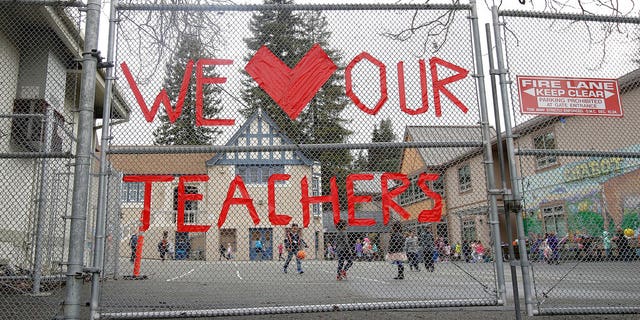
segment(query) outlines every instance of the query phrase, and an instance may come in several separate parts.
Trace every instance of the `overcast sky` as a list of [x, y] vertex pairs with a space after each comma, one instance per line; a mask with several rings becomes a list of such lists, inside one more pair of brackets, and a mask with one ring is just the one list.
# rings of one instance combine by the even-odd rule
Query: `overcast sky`
[[[367, 30], [399, 30], [403, 22], [407, 24], [412, 15], [404, 17], [377, 17], [378, 20], [360, 19], [343, 23], [344, 15], [326, 12], [333, 35], [331, 41], [334, 49], [338, 49], [344, 53], [344, 65], [359, 53], [365, 51], [382, 61], [387, 66], [388, 101], [376, 116], [367, 115], [352, 104], [347, 107], [344, 114], [355, 120], [351, 129], [355, 132], [349, 142], [367, 142], [374, 127], [383, 119], [393, 118], [395, 134], [401, 139], [405, 125], [472, 125], [479, 121], [476, 107], [465, 115], [449, 105], [443, 112], [443, 117], [435, 118], [433, 111], [432, 87], [428, 85], [428, 90], [430, 109], [426, 114], [419, 116], [409, 116], [399, 111], [396, 64], [399, 60], [404, 62], [407, 103], [410, 108], [417, 108], [420, 100], [418, 62], [422, 41], [419, 37], [398, 47], [398, 43], [375, 35], [368, 34]], [[226, 32], [233, 35], [243, 35], [229, 37], [228, 47], [222, 50], [220, 57], [234, 60], [233, 66], [222, 68], [223, 72], [228, 70], [227, 83], [222, 85], [227, 93], [223, 101], [225, 107], [222, 118], [237, 117], [236, 127], [224, 128], [225, 136], [217, 142], [224, 143], [244, 121], [232, 109], [240, 107], [237, 102], [240, 77], [238, 70], [244, 67], [244, 48], [243, 38], [249, 35], [245, 28], [250, 12], [244, 15], [240, 13], [231, 17]], [[460, 21], [444, 46], [439, 52], [421, 57], [427, 61], [432, 57], [440, 58], [469, 70], [468, 81], [475, 71], [469, 62], [471, 46], [469, 35], [470, 30], [463, 17], [459, 17]], [[115, 144], [149, 143], [152, 139], [149, 134], [153, 127], [142, 121], [139, 107], [134, 102], [130, 127], [120, 125], [116, 132], [130, 132], [124, 140], [117, 135]], [[374, 105], [379, 96], [377, 87], [371, 85], [377, 78], [363, 79], [361, 88], [354, 82], [354, 89], [361, 97], [366, 105]], [[107, 50], [109, 2], [104, 1], [100, 35], [100, 50], [106, 55]], [[454, 84], [446, 86], [464, 102], [473, 101], [475, 93], [468, 83], [464, 86], [461, 80], [459, 88]], [[490, 4], [479, 0], [478, 7], [481, 36], [484, 42], [484, 24], [491, 22]], [[535, 10], [528, 0], [526, 5], [522, 5], [516, 0], [504, 2], [501, 9]], [[344, 1], [335, 1], [341, 4], [357, 4], [374, 3], [378, 4], [411, 3], [420, 3], [424, 1]], [[161, 88], [159, 84], [143, 90], [146, 102], [150, 105]], [[362, 74], [377, 75], [377, 71], [360, 63], [363, 69]], [[119, 84], [127, 96], [131, 94], [123, 78]], [[118, 52], [118, 64], [127, 59], [127, 53]], [[298, 4], [318, 4], [318, 1], [297, 0]], [[236, 1], [235, 3], [259, 4], [263, 1]], [[395, 23], [382, 28], [379, 21], [391, 21]], [[489, 66], [485, 59], [484, 66], [485, 76], [488, 76]], [[543, 69], [534, 69], [542, 75], [548, 72]], [[482, 49], [485, 58], [487, 49], [483, 42]], [[448, 99], [442, 95], [443, 104], [449, 103]], [[430, 3], [448, 3], [449, 1], [434, 1]], [[322, 4], [332, 2], [323, 0]], [[428, 64], [427, 73], [430, 78]], [[553, 70], [554, 66], [548, 66]]]

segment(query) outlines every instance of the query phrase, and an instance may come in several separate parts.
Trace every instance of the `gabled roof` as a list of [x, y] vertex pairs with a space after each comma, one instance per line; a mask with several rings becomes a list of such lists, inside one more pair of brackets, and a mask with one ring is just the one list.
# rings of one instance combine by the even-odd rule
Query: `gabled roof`
[[[289, 138], [285, 136], [273, 120], [261, 108], [254, 112], [228, 141], [224, 146], [255, 146], [253, 147], [265, 146], [264, 141], [269, 146], [293, 145]], [[225, 152], [219, 153], [205, 163], [209, 166], [225, 164], [261, 164], [265, 163], [270, 164], [299, 164], [312, 165], [313, 161], [307, 158], [303, 153], [298, 150], [292, 151], [277, 151]], [[252, 128], [258, 131], [253, 133]]]
[[359, 195], [377, 195], [381, 194], [381, 177], [384, 172], [360, 172], [363, 174], [373, 174], [373, 180], [360, 180], [354, 181], [354, 192]]
[[[482, 143], [482, 128], [479, 126], [407, 126], [405, 130], [404, 142], [433, 142], [444, 143], [449, 142], [478, 143]], [[436, 167], [443, 166], [453, 161], [461, 158], [462, 156], [481, 149], [478, 147], [440, 147], [438, 148], [418, 148], [419, 153], [427, 167]]]

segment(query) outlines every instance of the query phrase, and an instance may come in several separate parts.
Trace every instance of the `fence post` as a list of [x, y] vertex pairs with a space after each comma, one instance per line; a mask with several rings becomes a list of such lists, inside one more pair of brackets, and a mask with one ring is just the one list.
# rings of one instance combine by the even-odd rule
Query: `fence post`
[[[38, 212], [36, 224], [35, 245], [35, 252], [33, 278], [32, 293], [37, 296], [40, 292], [42, 273], [44, 226], [45, 225], [47, 206], [47, 197], [49, 184], [48, 179], [48, 158], [43, 156], [40, 171], [40, 181], [38, 205]], [[51, 150], [51, 140], [53, 133], [53, 106], [48, 106], [45, 111], [44, 124], [44, 132], [42, 153], [48, 154]], [[51, 252], [48, 253], [50, 256]]]
[[533, 316], [533, 306], [530, 274], [529, 270], [530, 266], [527, 255], [526, 244], [524, 236], [524, 230], [521, 207], [520, 177], [515, 164], [515, 157], [510, 108], [510, 104], [508, 98], [508, 82], [506, 78], [507, 72], [504, 65], [504, 60], [497, 6], [492, 6], [492, 17], [494, 29], [494, 36], [496, 43], [496, 52], [498, 72], [500, 80], [501, 98], [504, 118], [507, 153], [507, 158], [511, 182], [511, 198], [508, 200], [509, 204], [506, 209], [513, 210], [516, 214], [516, 223], [518, 238], [518, 244], [520, 256], [520, 262], [523, 282], [525, 302], [528, 316]]
[[[495, 79], [495, 70], [493, 58], [493, 48], [490, 24], [485, 24], [488, 53], [488, 58], [490, 73], [490, 80], [492, 92], [492, 97], [494, 105], [494, 114], [495, 122], [498, 160], [500, 171], [503, 199], [507, 196], [506, 191], [507, 186], [506, 179], [506, 174], [504, 156], [504, 151], [502, 145], [502, 139], [498, 101], [497, 90], [497, 85]], [[512, 285], [516, 319], [521, 320], [520, 302], [517, 273], [515, 261], [515, 255], [512, 243], [512, 237], [511, 216], [509, 208], [508, 209], [504, 200], [503, 205], [505, 218], [506, 236]]]
[[476, 74], [479, 96], [482, 132], [484, 148], [484, 155], [485, 173], [489, 199], [489, 216], [490, 226], [494, 244], [494, 262], [497, 274], [498, 290], [499, 300], [505, 301], [506, 297], [506, 293], [504, 275], [504, 269], [502, 256], [498, 216], [497, 209], [497, 196], [495, 182], [495, 176], [493, 164], [493, 159], [486, 98], [486, 90], [484, 82], [484, 70], [482, 53], [480, 43], [481, 39], [479, 30], [477, 9], [475, 0], [470, 1], [472, 17], [473, 47], [475, 58]]
[[107, 70], [105, 82], [105, 91], [103, 107], [103, 120], [101, 133], [100, 168], [96, 217], [94, 248], [91, 289], [90, 312], [90, 319], [99, 319], [98, 313], [100, 297], [100, 283], [104, 269], [105, 237], [106, 222], [108, 198], [107, 196], [109, 168], [107, 161], [107, 153], [109, 148], [110, 132], [110, 120], [111, 98], [114, 75], [114, 43], [116, 28], [116, 12], [117, 0], [111, 0], [110, 13], [107, 56]]
[[97, 69], [97, 53], [101, 0], [88, 0], [86, 8], [85, 42], [82, 57], [82, 82], [80, 90], [80, 96], [78, 114], [78, 137], [76, 149], [75, 170], [72, 200], [69, 247], [66, 278], [66, 296], [64, 302], [64, 319], [80, 319], [80, 297], [83, 281], [83, 266], [85, 237], [88, 203], [88, 190], [90, 179], [90, 161], [92, 153], [93, 131], [93, 108], [95, 97], [95, 89]]

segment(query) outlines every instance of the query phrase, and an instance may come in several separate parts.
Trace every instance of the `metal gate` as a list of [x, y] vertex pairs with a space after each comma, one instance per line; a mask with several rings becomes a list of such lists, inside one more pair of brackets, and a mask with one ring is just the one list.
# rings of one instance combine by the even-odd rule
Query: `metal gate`
[[[119, 275], [129, 280], [101, 283], [100, 317], [192, 316], [448, 306], [494, 305], [501, 302], [495, 262], [498, 234], [496, 217], [490, 218], [482, 142], [492, 137], [488, 128], [477, 125], [481, 118], [475, 70], [469, 5], [296, 5], [278, 1], [263, 5], [150, 5], [132, 2], [117, 4], [117, 86], [132, 114], [127, 122], [113, 125], [107, 161], [123, 175]], [[443, 25], [411, 31], [411, 22], [439, 22]], [[401, 263], [386, 258], [397, 250], [408, 253]], [[342, 219], [348, 225], [344, 231], [336, 227]]]
[[512, 136], [518, 171], [514, 181], [520, 189], [526, 250], [532, 275], [531, 306], [535, 314], [608, 313], [638, 313], [637, 301], [640, 295], [633, 284], [638, 282], [638, 237], [640, 232], [638, 201], [640, 194], [637, 184], [640, 134], [635, 129], [640, 119], [638, 111], [638, 67], [636, 47], [631, 45], [640, 19], [597, 16], [566, 15], [494, 10], [494, 23], [503, 25], [496, 34], [503, 39], [505, 63], [499, 74], [505, 78], [503, 92], [511, 95], [511, 101], [501, 101], [512, 106], [513, 121]]

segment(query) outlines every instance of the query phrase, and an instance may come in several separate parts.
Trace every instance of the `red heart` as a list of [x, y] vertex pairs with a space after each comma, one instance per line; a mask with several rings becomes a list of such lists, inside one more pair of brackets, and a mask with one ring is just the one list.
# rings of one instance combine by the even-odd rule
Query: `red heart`
[[295, 120], [316, 93], [335, 71], [337, 67], [322, 48], [316, 43], [305, 55], [292, 70], [271, 52], [266, 46], [262, 46], [247, 64], [245, 69], [268, 95], [274, 100], [291, 119]]

